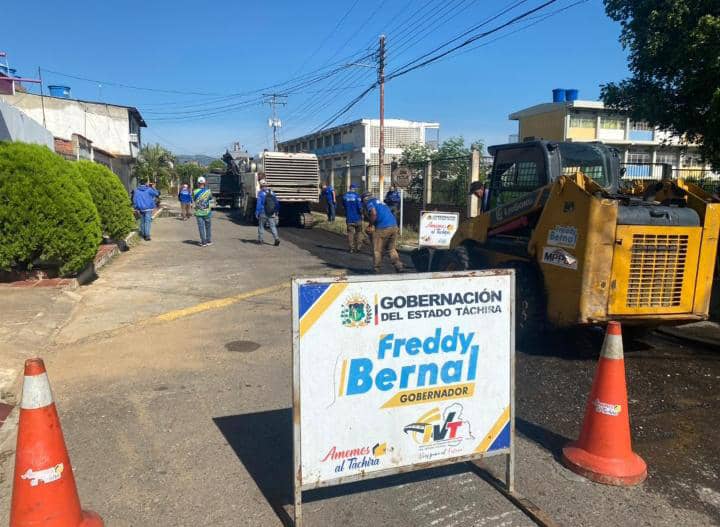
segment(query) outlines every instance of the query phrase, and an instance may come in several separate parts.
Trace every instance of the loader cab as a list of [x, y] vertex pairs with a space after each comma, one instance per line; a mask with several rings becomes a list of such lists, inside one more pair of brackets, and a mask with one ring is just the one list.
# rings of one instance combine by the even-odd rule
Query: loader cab
[[493, 146], [489, 147], [489, 152], [495, 158], [488, 188], [482, 204], [482, 210], [487, 211], [517, 200], [525, 195], [551, 183], [561, 175], [573, 175], [579, 172], [583, 173], [609, 192], [616, 192], [619, 180], [619, 156], [617, 151], [600, 143], [581, 143], [538, 141]]

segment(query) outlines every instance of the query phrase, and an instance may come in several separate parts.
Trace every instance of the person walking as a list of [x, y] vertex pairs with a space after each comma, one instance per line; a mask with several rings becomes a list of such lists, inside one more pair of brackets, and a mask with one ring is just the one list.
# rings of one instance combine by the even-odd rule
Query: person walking
[[265, 242], [263, 241], [266, 224], [269, 228], [274, 239], [274, 246], [278, 246], [280, 242], [277, 229], [280, 208], [279, 201], [276, 195], [270, 188], [267, 182], [264, 180], [260, 182], [261, 190], [257, 198], [255, 215], [258, 221], [258, 244], [261, 245]]
[[181, 205], [181, 219], [184, 221], [190, 218], [193, 199], [192, 193], [189, 188], [188, 184], [183, 184], [178, 194], [178, 199]]
[[398, 224], [400, 220], [399, 218], [400, 210], [401, 203], [400, 194], [395, 185], [392, 184], [385, 197], [384, 202], [390, 209]]
[[398, 233], [397, 223], [389, 207], [368, 193], [362, 194], [362, 201], [367, 214], [369, 225], [366, 231], [371, 237], [373, 248], [373, 258], [374, 272], [379, 275], [381, 268], [383, 253], [387, 252], [393, 266], [398, 273], [403, 271], [403, 266], [396, 248]]
[[327, 213], [327, 217], [329, 222], [334, 222], [336, 214], [336, 195], [335, 191], [333, 187], [326, 184], [322, 185], [321, 197], [324, 197], [326, 201]]
[[358, 253], [362, 244], [362, 204], [360, 196], [357, 193], [357, 186], [351, 183], [349, 191], [342, 198], [345, 211], [347, 234], [349, 249], [349, 253]]
[[212, 214], [212, 203], [213, 199], [211, 190], [206, 187], [206, 179], [202, 176], [197, 179], [197, 187], [193, 192], [193, 201], [195, 212], [194, 212], [198, 226], [200, 238], [200, 246], [203, 247], [213, 245], [212, 238], [211, 224]]
[[134, 209], [139, 216], [140, 220], [139, 230], [141, 237], [147, 241], [152, 240], [150, 235], [153, 211], [156, 205], [156, 200], [159, 196], [159, 192], [151, 186], [151, 182], [147, 181], [140, 185], [133, 191], [132, 200]]

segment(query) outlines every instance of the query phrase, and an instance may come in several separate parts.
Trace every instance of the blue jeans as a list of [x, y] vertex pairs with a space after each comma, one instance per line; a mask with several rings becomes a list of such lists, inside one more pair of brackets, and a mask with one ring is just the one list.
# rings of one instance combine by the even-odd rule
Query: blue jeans
[[258, 241], [261, 242], [263, 241], [265, 229], [265, 224], [267, 224], [273, 236], [274, 240], [278, 240], [278, 235], [275, 216], [268, 217], [263, 213], [261, 213], [258, 219]]
[[333, 222], [335, 221], [336, 211], [336, 204], [333, 202], [328, 202], [327, 205], [327, 213], [328, 221]]
[[149, 238], [150, 236], [153, 209], [149, 209], [140, 211], [140, 222], [139, 229], [140, 235], [144, 238]]
[[205, 216], [196, 216], [200, 237], [201, 244], [206, 244], [212, 242], [211, 229], [211, 215]]

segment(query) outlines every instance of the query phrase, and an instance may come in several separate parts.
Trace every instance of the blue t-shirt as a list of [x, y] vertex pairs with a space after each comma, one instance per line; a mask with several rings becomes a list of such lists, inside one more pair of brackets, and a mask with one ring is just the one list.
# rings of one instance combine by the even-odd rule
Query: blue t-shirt
[[332, 186], [327, 186], [326, 188], [322, 190], [322, 194], [323, 194], [328, 203], [334, 203], [334, 199], [333, 194], [334, 190]]
[[178, 198], [180, 202], [185, 204], [189, 204], [193, 202], [192, 192], [188, 189], [184, 189], [179, 191]]
[[394, 227], [398, 227], [394, 216], [388, 206], [381, 202], [376, 198], [372, 198], [366, 202], [366, 208], [368, 212], [373, 209], [375, 209], [377, 214], [376, 220], [374, 224], [377, 229], [382, 229]]
[[343, 195], [342, 201], [345, 209], [346, 223], [360, 223], [362, 219], [361, 204], [361, 200], [357, 193], [351, 191]]

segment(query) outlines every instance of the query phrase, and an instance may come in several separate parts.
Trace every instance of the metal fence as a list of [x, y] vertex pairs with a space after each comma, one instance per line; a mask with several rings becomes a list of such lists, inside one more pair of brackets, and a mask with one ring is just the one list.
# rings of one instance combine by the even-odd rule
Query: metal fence
[[676, 179], [681, 179], [699, 186], [705, 190], [711, 192], [717, 191], [720, 186], [720, 173], [709, 169], [697, 167], [679, 168], [674, 168], [670, 164], [658, 163], [625, 163], [620, 166], [623, 170], [622, 177], [622, 181], [647, 180]]

